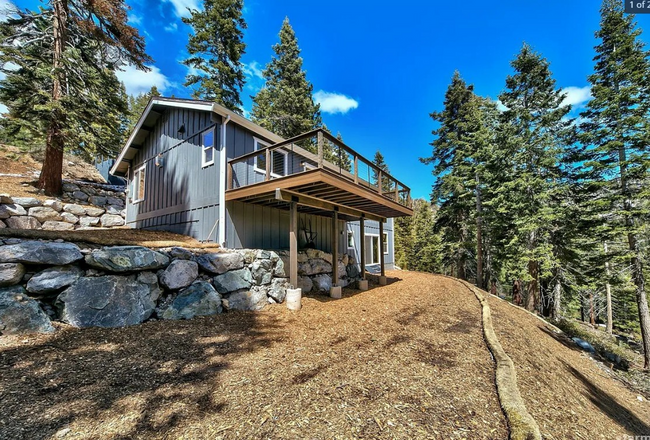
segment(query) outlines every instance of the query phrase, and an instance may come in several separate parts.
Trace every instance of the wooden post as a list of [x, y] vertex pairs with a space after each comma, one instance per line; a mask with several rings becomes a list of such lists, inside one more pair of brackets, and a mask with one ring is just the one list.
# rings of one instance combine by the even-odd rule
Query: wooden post
[[379, 221], [379, 241], [380, 247], [379, 252], [380, 256], [380, 260], [381, 276], [383, 277], [385, 276], [385, 272], [384, 249], [384, 225], [382, 221]]
[[227, 165], [226, 189], [228, 190], [232, 189], [233, 168], [233, 164], [230, 162], [228, 162]]
[[332, 218], [332, 236], [331, 240], [332, 260], [332, 267], [333, 271], [332, 280], [332, 286], [337, 286], [339, 277], [338, 270], [338, 237], [339, 233], [338, 222], [338, 212], [334, 210]]
[[265, 151], [266, 163], [266, 167], [265, 171], [266, 171], [265, 181], [269, 181], [271, 176], [270, 177], [271, 171], [271, 153], [269, 148], [268, 147]]
[[354, 183], [357, 184], [358, 184], [358, 155], [355, 154], [354, 157]]
[[395, 186], [395, 200], [398, 204], [399, 202], [399, 185], [396, 181]]
[[290, 278], [290, 283], [293, 288], [298, 288], [298, 223], [297, 202], [291, 202], [290, 211], [290, 266], [289, 270]]
[[365, 270], [365, 222], [363, 216], [360, 220], [360, 260], [361, 258], [360, 265], [362, 281], [366, 279]]
[[323, 168], [324, 152], [324, 141], [323, 134], [320, 130], [317, 135], [318, 159], [318, 168]]
[[381, 169], [378, 169], [378, 183], [377, 181], [378, 188], [378, 192], [381, 196], [383, 192], [382, 183], [383, 178], [382, 171]]

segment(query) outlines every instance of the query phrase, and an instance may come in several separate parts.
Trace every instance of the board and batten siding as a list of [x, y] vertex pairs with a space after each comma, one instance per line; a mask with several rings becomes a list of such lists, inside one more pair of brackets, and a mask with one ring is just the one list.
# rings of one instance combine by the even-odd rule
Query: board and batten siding
[[[384, 261], [386, 269], [393, 269], [395, 264], [394, 255], [394, 234], [393, 219], [389, 218], [383, 226], [384, 232], [387, 236], [388, 249], [388, 253], [384, 254]], [[360, 222], [347, 222], [347, 231], [352, 232], [354, 241], [354, 248], [347, 248], [347, 234], [346, 239], [345, 248], [349, 255], [353, 256], [358, 261], [360, 261], [360, 246], [362, 245], [360, 242]], [[365, 236], [379, 236], [379, 223], [376, 221], [367, 220], [364, 222]], [[366, 249], [366, 256], [370, 252]]]
[[[132, 161], [129, 171], [130, 190], [127, 199], [127, 224], [135, 228], [155, 230], [164, 230], [192, 236], [200, 240], [216, 241], [217, 229], [214, 225], [218, 217], [220, 199], [219, 158], [220, 123], [213, 121], [211, 112], [176, 108], [166, 108], [145, 140], [142, 147]], [[214, 128], [214, 164], [202, 167], [201, 133]], [[132, 203], [134, 172], [145, 166], [145, 192], [143, 201]], [[162, 153], [163, 167], [158, 167], [154, 164], [158, 153]], [[181, 135], [177, 132], [182, 125], [186, 129]]]

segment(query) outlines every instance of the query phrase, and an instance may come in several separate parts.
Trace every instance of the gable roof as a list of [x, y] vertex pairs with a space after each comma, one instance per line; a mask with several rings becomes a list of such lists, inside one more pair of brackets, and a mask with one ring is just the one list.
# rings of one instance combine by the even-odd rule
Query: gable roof
[[110, 171], [110, 174], [118, 176], [126, 176], [130, 164], [162, 113], [168, 108], [179, 108], [212, 112], [224, 118], [228, 118], [233, 122], [249, 130], [259, 136], [273, 143], [282, 142], [283, 138], [258, 125], [238, 114], [214, 102], [188, 99], [157, 97], [152, 97]]

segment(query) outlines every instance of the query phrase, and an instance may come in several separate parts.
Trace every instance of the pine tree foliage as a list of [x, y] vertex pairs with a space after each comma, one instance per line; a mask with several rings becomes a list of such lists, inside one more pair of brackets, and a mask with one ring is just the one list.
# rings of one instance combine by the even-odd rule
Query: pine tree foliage
[[441, 236], [435, 232], [435, 226], [436, 216], [435, 207], [423, 199], [415, 199], [413, 205], [415, 214], [411, 217], [402, 217], [395, 219], [395, 259], [398, 266], [403, 269], [423, 272], [440, 273], [444, 271], [442, 256], [442, 243]]
[[154, 84], [148, 92], [135, 95], [130, 95], [128, 98], [128, 120], [126, 132], [128, 136], [133, 130], [143, 113], [152, 98], [162, 96]]
[[637, 29], [632, 17], [624, 14], [621, 3], [613, 0], [605, 0], [601, 9], [600, 29], [595, 36], [601, 41], [596, 47], [596, 52], [594, 73], [589, 77], [593, 97], [582, 116], [585, 121], [581, 126], [583, 141], [586, 146], [581, 152], [584, 163], [584, 177], [589, 180], [599, 196], [590, 205], [592, 209], [601, 211], [604, 226], [610, 236], [624, 236], [627, 241], [626, 257], [629, 262], [631, 278], [636, 290], [637, 304], [645, 354], [645, 368], [650, 370], [650, 317], [646, 293], [644, 268], [646, 257], [643, 253], [643, 233], [650, 214], [647, 203], [650, 193], [647, 183], [650, 163], [650, 55], [640, 40], [641, 30]]
[[113, 151], [122, 143], [113, 133], [126, 110], [126, 96], [114, 74], [115, 69], [127, 63], [146, 70], [145, 63], [151, 60], [144, 52], [144, 41], [135, 28], [127, 24], [127, 7], [122, 0], [51, 0], [48, 7], [35, 12], [19, 11], [0, 26], [0, 55], [7, 77], [2, 84], [3, 98], [17, 126], [25, 127], [45, 138], [45, 157], [38, 185], [48, 194], [57, 194], [61, 192], [63, 150], [83, 151], [90, 156], [102, 151]]
[[245, 80], [241, 57], [245, 52], [246, 45], [243, 41], [243, 32], [247, 26], [242, 14], [243, 0], [203, 0], [203, 10], [191, 10], [191, 17], [183, 18], [183, 22], [193, 27], [193, 32], [190, 36], [187, 47], [189, 56], [183, 63], [191, 69], [186, 78], [185, 86], [194, 87], [193, 98], [213, 101], [241, 115], [242, 104], [240, 96]]
[[[303, 62], [295, 33], [289, 22], [288, 17], [284, 19], [279, 35], [280, 42], [273, 46], [275, 55], [265, 69], [263, 74], [267, 84], [253, 97], [252, 120], [263, 127], [287, 139], [322, 126], [320, 105], [313, 102], [313, 85], [306, 79], [306, 73], [302, 68]], [[315, 145], [308, 145], [309, 150], [314, 151]]]

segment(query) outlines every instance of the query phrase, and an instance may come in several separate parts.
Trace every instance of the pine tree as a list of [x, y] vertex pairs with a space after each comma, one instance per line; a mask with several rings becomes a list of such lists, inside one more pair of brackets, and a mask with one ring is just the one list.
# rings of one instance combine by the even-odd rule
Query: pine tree
[[549, 296], [541, 297], [541, 291], [550, 289], [541, 283], [558, 276], [560, 261], [554, 246], [558, 241], [554, 235], [560, 226], [563, 213], [559, 203], [566, 188], [562, 165], [567, 146], [574, 142], [574, 132], [571, 120], [566, 117], [571, 108], [562, 104], [565, 96], [556, 86], [547, 61], [525, 44], [512, 64], [515, 74], [506, 78], [506, 90], [498, 97], [507, 110], [503, 112], [500, 132], [503, 163], [499, 167], [503, 182], [497, 190], [495, 203], [511, 224], [502, 230], [501, 243], [508, 265], [507, 270], [517, 278], [522, 278], [527, 284], [526, 306], [531, 310], [541, 310], [549, 305]]
[[[381, 170], [387, 174], [390, 174], [390, 171], [381, 152], [378, 150], [375, 154], [372, 163], [376, 166]], [[381, 182], [383, 194], [390, 194], [394, 192], [394, 188], [393, 184], [388, 177], [382, 176]], [[377, 172], [373, 172], [372, 180], [378, 184], [379, 180], [379, 176]]]
[[650, 193], [647, 184], [650, 156], [650, 64], [649, 55], [640, 39], [641, 30], [637, 29], [632, 16], [624, 14], [621, 3], [614, 0], [605, 0], [602, 5], [600, 28], [595, 35], [601, 42], [595, 47], [596, 52], [594, 73], [589, 77], [593, 97], [582, 116], [586, 122], [582, 124], [584, 142], [588, 145], [583, 151], [585, 173], [599, 189], [599, 204], [605, 214], [617, 211], [617, 216], [608, 216], [607, 221], [611, 234], [623, 236], [627, 239], [627, 256], [631, 269], [631, 277], [635, 287], [638, 311], [645, 356], [644, 368], [650, 369], [650, 316], [645, 289], [644, 260], [641, 241], [644, 221], [650, 213], [646, 202]]
[[128, 112], [127, 133], [131, 133], [140, 118], [141, 117], [151, 98], [162, 96], [154, 84], [148, 92], [140, 94], [136, 96], [131, 95], [128, 99]]
[[[38, 184], [49, 195], [61, 193], [63, 151], [66, 146], [74, 150], [86, 150], [89, 141], [96, 139], [107, 141], [104, 131], [106, 125], [101, 120], [102, 114], [111, 115], [126, 109], [124, 97], [119, 83], [114, 76], [114, 70], [124, 63], [130, 63], [141, 69], [147, 69], [143, 64], [151, 59], [144, 53], [144, 41], [135, 28], [127, 25], [127, 6], [121, 0], [50, 0], [51, 8], [34, 13], [24, 10], [0, 25], [0, 48], [3, 64], [10, 63], [22, 67], [15, 73], [5, 71], [8, 77], [13, 74], [11, 96], [4, 96], [5, 103], [14, 115], [20, 114], [19, 107], [31, 99], [36, 106], [22, 118], [32, 117], [33, 131], [40, 131], [45, 137], [45, 157]], [[78, 137], [74, 134], [77, 129], [83, 130]], [[43, 20], [49, 22], [44, 27]], [[30, 69], [38, 69], [33, 74]]]
[[[279, 34], [280, 42], [273, 46], [275, 55], [265, 69], [263, 74], [267, 84], [253, 98], [252, 120], [267, 129], [285, 138], [290, 138], [319, 127], [322, 123], [319, 104], [315, 104], [312, 97], [313, 86], [306, 78], [306, 73], [302, 68], [303, 63], [295, 34], [286, 17]], [[307, 147], [313, 151], [315, 146], [311, 145]]]
[[202, 11], [192, 10], [190, 18], [183, 18], [183, 22], [193, 27], [193, 32], [190, 36], [187, 47], [190, 56], [183, 63], [192, 69], [186, 78], [185, 86], [191, 87], [196, 86], [193, 93], [194, 98], [213, 101], [241, 115], [242, 102], [239, 96], [244, 84], [245, 77], [240, 59], [245, 52], [246, 45], [243, 41], [243, 31], [247, 26], [242, 14], [243, 0], [204, 0]]

